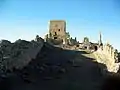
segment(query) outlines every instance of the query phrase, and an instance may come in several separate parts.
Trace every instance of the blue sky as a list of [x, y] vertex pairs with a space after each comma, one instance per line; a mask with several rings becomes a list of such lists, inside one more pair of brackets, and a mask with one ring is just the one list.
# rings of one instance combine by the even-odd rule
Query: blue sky
[[83, 37], [87, 36], [92, 41], [96, 41], [97, 43], [98, 39], [99, 31], [101, 31], [103, 36], [103, 42], [109, 41], [112, 45], [120, 51], [120, 39], [119, 41], [120, 35], [120, 1], [118, 0], [0, 0], [0, 39], [7, 39], [11, 41], [14, 41], [20, 38], [26, 40], [30, 40], [34, 39], [37, 34], [41, 36], [42, 38], [48, 31], [48, 26], [49, 20], [57, 20], [63, 19], [61, 20], [66, 20], [67, 24], [67, 31], [70, 32], [71, 36], [74, 37], [76, 36], [78, 40], [82, 42], [83, 38]]

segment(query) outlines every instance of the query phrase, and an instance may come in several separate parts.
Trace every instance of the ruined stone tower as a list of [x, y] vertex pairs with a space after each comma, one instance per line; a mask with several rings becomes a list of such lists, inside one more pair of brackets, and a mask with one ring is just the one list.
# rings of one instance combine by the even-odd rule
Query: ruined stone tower
[[54, 39], [52, 40], [60, 41], [64, 43], [66, 42], [66, 22], [63, 20], [51, 20], [49, 26], [49, 38]]

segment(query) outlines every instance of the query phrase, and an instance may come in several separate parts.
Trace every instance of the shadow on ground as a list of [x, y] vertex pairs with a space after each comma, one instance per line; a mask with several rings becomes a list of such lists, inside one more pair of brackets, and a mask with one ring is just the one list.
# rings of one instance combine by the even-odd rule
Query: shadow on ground
[[[0, 90], [101, 90], [101, 86], [106, 76], [105, 75], [107, 74], [103, 74], [103, 69], [106, 69], [106, 66], [102, 64], [98, 63], [94, 61], [94, 58], [89, 58], [82, 55], [85, 54], [90, 54], [84, 51], [65, 50], [63, 50], [60, 48], [55, 48], [46, 44], [42, 49], [42, 51], [37, 55], [36, 59], [32, 60], [24, 69], [20, 70], [14, 70], [14, 73], [8, 77], [2, 80], [1, 81], [0, 86]], [[108, 73], [107, 70], [106, 73]]]

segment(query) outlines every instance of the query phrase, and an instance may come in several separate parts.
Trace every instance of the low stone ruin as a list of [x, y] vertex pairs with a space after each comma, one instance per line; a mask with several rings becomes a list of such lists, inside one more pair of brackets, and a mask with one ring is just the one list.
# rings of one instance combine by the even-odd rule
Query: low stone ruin
[[112, 47], [113, 46], [108, 43], [103, 46], [98, 48], [100, 49], [97, 50], [97, 55], [95, 55], [99, 58], [97, 58], [98, 62], [106, 64], [106, 65], [108, 69], [108, 71], [113, 72], [117, 72], [119, 69], [119, 65], [120, 67], [118, 57], [118, 53], [117, 49], [115, 49]]
[[105, 44], [103, 48], [104, 48], [103, 51], [103, 53], [107, 55], [108, 57], [115, 60], [115, 61], [113, 62], [118, 63], [118, 53], [117, 49], [115, 49], [111, 46], [113, 45], [111, 45], [107, 43], [108, 44]]

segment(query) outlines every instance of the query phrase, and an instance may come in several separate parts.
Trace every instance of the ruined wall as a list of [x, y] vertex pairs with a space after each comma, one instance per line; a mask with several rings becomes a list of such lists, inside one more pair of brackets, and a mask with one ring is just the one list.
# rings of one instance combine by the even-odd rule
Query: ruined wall
[[111, 46], [113, 45], [111, 45], [107, 43], [108, 44], [106, 44], [98, 49], [95, 53], [95, 55], [97, 59], [97, 60], [99, 63], [103, 63], [106, 64], [108, 71], [113, 72], [117, 72], [119, 68], [118, 54], [118, 53], [117, 49], [115, 49]]
[[103, 47], [103, 51], [102, 51], [108, 58], [113, 60], [114, 63], [118, 63], [118, 53], [117, 49], [115, 49], [111, 46], [113, 45], [111, 45], [107, 43], [107, 45], [106, 43]]

